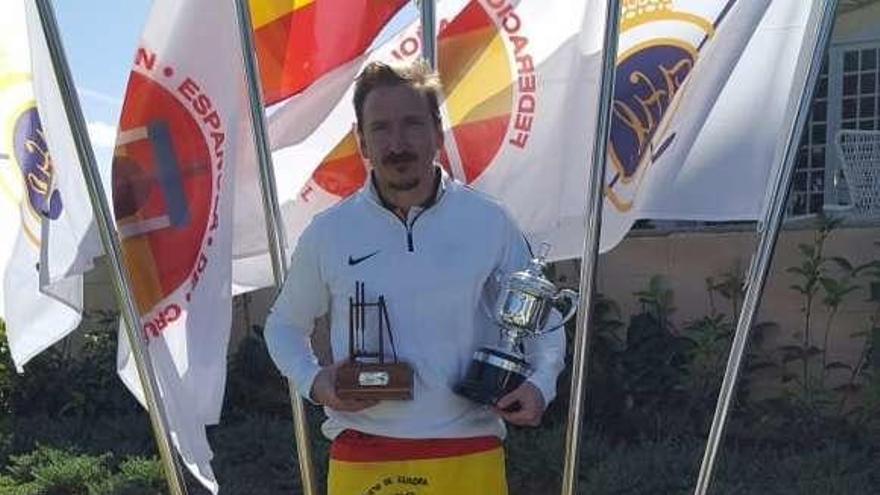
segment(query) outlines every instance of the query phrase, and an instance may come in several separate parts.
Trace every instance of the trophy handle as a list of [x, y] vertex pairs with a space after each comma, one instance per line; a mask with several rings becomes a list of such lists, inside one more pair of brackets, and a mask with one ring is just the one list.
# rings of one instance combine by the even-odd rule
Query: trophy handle
[[569, 289], [562, 289], [553, 297], [552, 302], [555, 306], [558, 303], [560, 299], [566, 299], [569, 303], [569, 308], [567, 312], [563, 317], [560, 323], [542, 332], [543, 333], [549, 333], [565, 325], [576, 314], [579, 301], [579, 296], [576, 291]]

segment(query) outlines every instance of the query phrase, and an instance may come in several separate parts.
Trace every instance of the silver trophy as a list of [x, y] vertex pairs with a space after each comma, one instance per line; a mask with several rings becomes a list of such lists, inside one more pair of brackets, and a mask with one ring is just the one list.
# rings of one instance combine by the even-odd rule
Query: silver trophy
[[[579, 297], [575, 291], [568, 289], [559, 289], [544, 276], [545, 261], [550, 248], [549, 244], [543, 243], [538, 257], [532, 259], [526, 269], [511, 274], [503, 280], [492, 318], [501, 327], [501, 340], [498, 346], [485, 346], [477, 349], [464, 379], [455, 386], [455, 392], [481, 404], [494, 405], [499, 399], [520, 385], [533, 372], [522, 351], [523, 338], [538, 336], [559, 329], [576, 314]], [[553, 307], [565, 308], [565, 315], [559, 323], [547, 328], [548, 318]]]

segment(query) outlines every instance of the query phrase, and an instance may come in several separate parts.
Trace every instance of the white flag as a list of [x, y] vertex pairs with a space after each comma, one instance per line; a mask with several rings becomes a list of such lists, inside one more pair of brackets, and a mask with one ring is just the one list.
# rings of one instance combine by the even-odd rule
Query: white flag
[[[219, 489], [210, 465], [212, 454], [204, 427], [219, 422], [225, 385], [227, 349], [231, 322], [231, 292], [233, 201], [237, 177], [242, 174], [256, 177], [255, 160], [234, 2], [156, 0], [139, 43], [123, 106], [113, 165], [113, 190], [115, 215], [144, 336], [175, 445], [189, 470], [214, 493]], [[120, 332], [119, 373], [128, 387], [143, 403], [143, 395], [125, 334]]]
[[606, 199], [602, 229], [602, 250], [610, 249], [620, 241], [636, 219], [757, 220], [763, 212], [766, 185], [776, 167], [780, 166], [786, 119], [791, 117], [791, 102], [801, 96], [804, 81], [797, 65], [802, 47], [811, 45], [805, 36], [808, 18], [815, 2], [793, 0], [683, 1], [664, 2], [664, 10], [650, 14], [632, 6], [622, 26], [606, 187]]
[[82, 310], [82, 273], [91, 267], [92, 259], [100, 253], [92, 212], [70, 128], [61, 100], [46, 42], [35, 5], [21, 0], [13, 0], [5, 4], [0, 23], [0, 221], [5, 231], [0, 242], [0, 316], [5, 319], [11, 354], [19, 372], [27, 361], [72, 331], [79, 323]]
[[[564, 218], [582, 218], [587, 171], [587, 136], [592, 133], [593, 120], [584, 117], [595, 102], [605, 19], [605, 1], [574, 2], [555, 0], [540, 2], [482, 1], [447, 1], [439, 4], [438, 67], [445, 94], [441, 109], [447, 129], [440, 161], [455, 177], [502, 199], [524, 229], [531, 234], [547, 231]], [[269, 123], [274, 145], [280, 145], [273, 155], [287, 231], [292, 245], [310, 217], [360, 188], [368, 173], [358, 152], [352, 128], [355, 119], [351, 101], [352, 87], [316, 131], [297, 144], [286, 146], [285, 133], [296, 134], [287, 128], [277, 128], [286, 122], [276, 117]], [[408, 63], [420, 57], [419, 26], [416, 22], [369, 55], [366, 59]], [[562, 163], [579, 163], [578, 167], [561, 168]], [[315, 104], [305, 99], [298, 105]]]

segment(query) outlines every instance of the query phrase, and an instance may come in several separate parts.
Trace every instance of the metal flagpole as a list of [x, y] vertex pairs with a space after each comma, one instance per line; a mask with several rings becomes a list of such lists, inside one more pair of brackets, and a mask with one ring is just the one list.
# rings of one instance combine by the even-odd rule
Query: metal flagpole
[[[705, 495], [708, 490], [718, 449], [726, 422], [728, 412], [738, 377], [750, 330], [757, 312], [783, 219], [797, 151], [812, 99], [814, 89], [830, 37], [838, 0], [827, 0], [818, 15], [811, 13], [812, 31], [808, 25], [807, 34], [815, 33], [815, 39], [810, 56], [807, 75], [794, 120], [787, 132], [787, 145], [783, 156], [781, 170], [775, 179], [766, 216], [759, 227], [760, 237], [755, 257], [751, 265], [747, 281], [747, 288], [732, 345], [695, 490], [695, 495]], [[802, 59], [807, 56], [802, 50]]]
[[593, 301], [598, 260], [607, 148], [610, 131], [610, 117], [616, 67], [620, 10], [619, 0], [608, 0], [607, 6], [602, 69], [596, 126], [591, 164], [589, 189], [587, 195], [586, 210], [587, 221], [580, 273], [579, 292], [582, 299], [577, 311], [569, 411], [566, 436], [565, 461], [562, 482], [562, 495], [572, 495], [576, 493], [580, 442], [585, 400], [585, 385], [590, 341], [591, 311]]
[[82, 113], [64, 52], [52, 7], [48, 0], [35, 0], [65, 112], [70, 125], [77, 153], [85, 180], [104, 250], [107, 256], [117, 300], [121, 308], [121, 314], [144, 393], [154, 437], [156, 441], [171, 495], [186, 495], [186, 489], [183, 474], [172, 447], [167, 418], [159, 395], [152, 364], [146, 354], [146, 339], [140, 329], [140, 318], [131, 295], [128, 274], [123, 268], [122, 253], [102, 184]]
[[421, 33], [422, 43], [422, 56], [428, 63], [432, 69], [437, 70], [437, 54], [436, 31], [436, 9], [435, 0], [415, 0], [420, 10], [421, 25], [422, 29]]
[[[284, 237], [282, 216], [280, 210], [270, 150], [268, 144], [261, 86], [258, 77], [258, 63], [255, 56], [250, 12], [246, 0], [234, 0], [242, 44], [242, 52], [248, 89], [250, 117], [253, 128], [253, 137], [258, 159], [263, 204], [269, 249], [275, 284], [279, 289], [282, 285], [287, 271], [287, 263], [283, 243]], [[288, 389], [291, 405], [297, 454], [303, 491], [304, 495], [318, 495], [312, 459], [308, 425], [304, 401], [289, 380]]]

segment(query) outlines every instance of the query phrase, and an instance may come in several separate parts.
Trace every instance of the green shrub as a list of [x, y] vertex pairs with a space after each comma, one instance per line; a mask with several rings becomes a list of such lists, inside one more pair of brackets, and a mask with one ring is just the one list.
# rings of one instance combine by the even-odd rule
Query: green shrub
[[511, 495], [538, 493], [559, 493], [563, 467], [563, 455], [566, 424], [562, 423], [536, 428], [528, 428], [510, 427], [505, 443], [506, 465], [506, 472]]
[[16, 383], [15, 379], [16, 373], [12, 361], [6, 333], [5, 321], [0, 317], [0, 418], [4, 418], [10, 416], [13, 412], [11, 399]]
[[141, 495], [163, 493], [165, 483], [160, 464], [156, 460], [138, 457], [127, 458], [117, 463], [111, 453], [96, 455], [77, 453], [72, 450], [63, 450], [45, 446], [39, 446], [31, 452], [12, 457], [4, 473], [0, 475], [0, 493], [7, 495]]
[[230, 358], [226, 389], [225, 410], [236, 415], [242, 414], [246, 415], [258, 411], [262, 413], [282, 416], [290, 414], [290, 402], [287, 383], [277, 370], [269, 355], [259, 328], [255, 327], [240, 343]]
[[[120, 456], [155, 455], [156, 451], [147, 415], [143, 411], [123, 416], [105, 416], [94, 418], [58, 418], [45, 415], [37, 415], [30, 417], [15, 417], [9, 418], [5, 444], [0, 444], [0, 467], [12, 455], [30, 451], [38, 444], [49, 445], [62, 449], [69, 449], [92, 454], [98, 454], [110, 451]], [[1, 442], [5, 435], [0, 435]]]
[[119, 464], [117, 473], [107, 479], [96, 487], [95, 495], [155, 495], [166, 493], [167, 486], [161, 464], [155, 458], [131, 457]]
[[[212, 463], [224, 493], [252, 493], [256, 495], [279, 493], [300, 493], [301, 487], [291, 421], [260, 415], [251, 415], [247, 420], [217, 427], [212, 430], [210, 439], [215, 452], [215, 458]], [[317, 431], [312, 430], [313, 459], [319, 480], [323, 481], [326, 471], [326, 449], [320, 449], [322, 442]]]
[[124, 415], [139, 411], [140, 407], [118, 378], [116, 372], [116, 338], [118, 319], [116, 313], [95, 311], [84, 314], [82, 327], [73, 336], [69, 336], [32, 359], [25, 367], [25, 373], [20, 375], [15, 372], [6, 344], [5, 334], [0, 335], [0, 412], [20, 417], [36, 415], [47, 415], [57, 417], [95, 417], [103, 415]]

